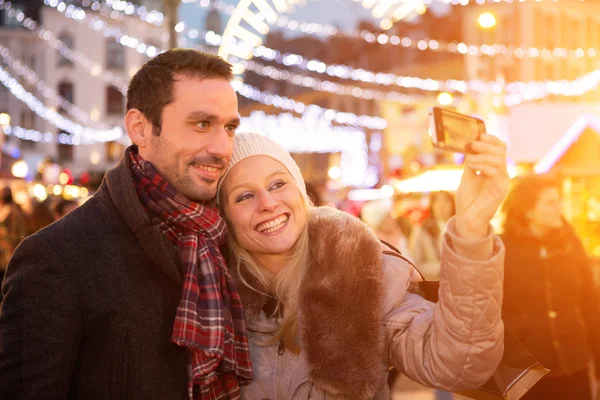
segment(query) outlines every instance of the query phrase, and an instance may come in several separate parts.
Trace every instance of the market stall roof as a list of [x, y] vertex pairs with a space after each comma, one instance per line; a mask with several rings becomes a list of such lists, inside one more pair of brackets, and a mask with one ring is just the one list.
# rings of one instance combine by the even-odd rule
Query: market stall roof
[[533, 164], [538, 162], [548, 155], [565, 134], [575, 125], [579, 118], [583, 116], [600, 118], [600, 104], [562, 103], [529, 103], [512, 108], [509, 115], [508, 144], [508, 155], [511, 160], [517, 163], [529, 163]]
[[600, 170], [600, 118], [594, 115], [586, 114], [579, 117], [575, 122], [563, 135], [543, 158], [535, 165], [534, 169], [536, 173], [546, 173], [553, 169], [558, 163], [562, 163], [564, 168], [565, 172], [571, 172], [577, 175], [584, 174], [597, 174]]

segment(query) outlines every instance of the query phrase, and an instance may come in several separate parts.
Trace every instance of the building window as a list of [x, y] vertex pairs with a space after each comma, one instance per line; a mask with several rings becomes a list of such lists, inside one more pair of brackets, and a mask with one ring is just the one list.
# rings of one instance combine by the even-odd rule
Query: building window
[[34, 122], [35, 124], [35, 113], [32, 111], [27, 109], [23, 109], [21, 112], [21, 126], [25, 129], [35, 129]]
[[125, 67], [125, 47], [116, 41], [111, 39], [107, 39], [106, 44], [106, 69], [123, 70]]
[[106, 154], [106, 161], [113, 162], [115, 162], [119, 160], [123, 153], [124, 149], [122, 145], [117, 142], [106, 142], [105, 146]]
[[[71, 35], [67, 33], [63, 33], [59, 36], [59, 40], [63, 42], [69, 49], [74, 50], [74, 44], [73, 39]], [[58, 51], [59, 62], [58, 63], [59, 66], [71, 66], [73, 65], [72, 61], [66, 58]]]
[[106, 87], [106, 115], [122, 115], [124, 110], [124, 99], [122, 93], [118, 89], [113, 86]]
[[[73, 145], [69, 145], [60, 143], [57, 143], [58, 149], [58, 155], [59, 163], [65, 162], [69, 162], [73, 161]], [[62, 134], [64, 134], [68, 135], [68, 133], [62, 131], [58, 133], [57, 137]]]
[[[59, 83], [58, 88], [58, 94], [71, 103], [74, 103], [74, 87], [72, 83], [63, 81]], [[64, 113], [65, 111], [62, 107], [59, 109], [59, 113]]]

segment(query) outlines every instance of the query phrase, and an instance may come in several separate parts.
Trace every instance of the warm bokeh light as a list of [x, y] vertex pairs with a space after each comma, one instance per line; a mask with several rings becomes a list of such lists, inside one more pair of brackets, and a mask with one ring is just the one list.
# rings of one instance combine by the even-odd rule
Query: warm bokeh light
[[47, 190], [44, 186], [40, 184], [35, 184], [32, 190], [33, 194], [33, 195], [38, 201], [42, 202], [46, 200], [48, 196]]
[[14, 176], [18, 178], [24, 178], [27, 176], [28, 170], [28, 166], [26, 162], [22, 160], [15, 162], [12, 167], [11, 171], [13, 175]]
[[55, 185], [53, 188], [53, 194], [57, 196], [61, 195], [63, 191], [62, 187], [59, 185]]
[[330, 179], [339, 179], [341, 176], [341, 170], [340, 168], [336, 166], [332, 166], [328, 171], [328, 175]]
[[98, 121], [100, 117], [100, 113], [98, 109], [93, 109], [90, 113], [90, 119], [93, 121]]
[[453, 94], [451, 94], [447, 92], [438, 93], [437, 100], [439, 104], [444, 106], [448, 106], [452, 104], [454, 99], [452, 95]]
[[496, 24], [496, 18], [492, 13], [488, 12], [484, 13], [482, 13], [479, 17], [478, 22], [480, 27], [484, 29], [488, 29], [493, 28]]
[[393, 22], [389, 19], [383, 19], [380, 23], [380, 25], [381, 29], [386, 30], [388, 30], [392, 28], [393, 26]]
[[100, 156], [98, 152], [93, 152], [90, 157], [90, 159], [91, 163], [95, 165], [99, 163], [100, 161]]
[[381, 193], [383, 197], [392, 197], [394, 193], [394, 190], [392, 186], [390, 185], [383, 185], [381, 188]]
[[10, 115], [6, 113], [0, 113], [0, 125], [10, 125]]
[[62, 172], [59, 176], [59, 183], [63, 185], [66, 185], [69, 181], [70, 179], [68, 174], [64, 172]]

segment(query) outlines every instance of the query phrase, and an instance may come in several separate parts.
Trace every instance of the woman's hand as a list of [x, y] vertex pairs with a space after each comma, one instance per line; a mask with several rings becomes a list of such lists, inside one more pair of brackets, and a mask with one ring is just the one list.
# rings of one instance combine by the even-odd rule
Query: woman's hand
[[488, 233], [488, 225], [507, 194], [510, 180], [507, 170], [506, 157], [506, 144], [499, 139], [489, 134], [482, 134], [480, 139], [471, 143], [470, 148], [471, 152], [465, 156], [464, 170], [461, 181], [456, 193], [456, 229], [459, 236], [466, 238], [476, 239], [485, 237]]

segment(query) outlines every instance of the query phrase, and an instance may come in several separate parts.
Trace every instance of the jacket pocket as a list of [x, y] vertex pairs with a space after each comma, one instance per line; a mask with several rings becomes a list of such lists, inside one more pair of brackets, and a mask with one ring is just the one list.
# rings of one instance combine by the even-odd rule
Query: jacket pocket
[[133, 391], [132, 379], [134, 375], [133, 349], [129, 331], [125, 330], [118, 333], [117, 339], [113, 350], [111, 374], [111, 400], [130, 400], [133, 396]]

